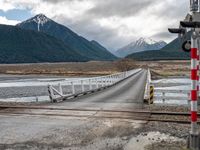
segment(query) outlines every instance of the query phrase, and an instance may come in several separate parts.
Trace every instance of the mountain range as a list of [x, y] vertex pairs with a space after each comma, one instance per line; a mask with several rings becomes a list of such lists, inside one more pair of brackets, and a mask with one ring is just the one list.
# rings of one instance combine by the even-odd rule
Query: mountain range
[[89, 41], [83, 37], [80, 36], [68, 28], [48, 18], [44, 14], [39, 14], [34, 17], [27, 20], [15, 26], [4, 25], [0, 25], [0, 49], [1, 53], [0, 54], [0, 63], [29, 63], [52, 62], [73, 62], [96, 61], [110, 61], [118, 58], [111, 53], [107, 49], [97, 42], [93, 40], [94, 41]]
[[34, 17], [27, 20], [23, 22], [16, 25], [18, 27], [23, 28], [21, 29], [32, 30], [48, 34], [62, 41], [72, 49], [73, 49], [73, 51], [86, 58], [89, 60], [114, 60], [117, 58], [105, 48], [97, 42], [95, 41], [89, 41], [83, 37], [77, 34], [65, 26], [58, 23], [48, 18], [44, 15], [43, 14], [39, 14]]
[[131, 54], [140, 52], [145, 51], [154, 50], [158, 50], [162, 48], [167, 45], [167, 43], [163, 41], [156, 41], [150, 38], [141, 38], [131, 43], [126, 46], [123, 46], [125, 47], [118, 49], [120, 50], [117, 50], [115, 54], [120, 57], [124, 57]]
[[[153, 50], [142, 52], [134, 53], [127, 56], [126, 58], [130, 58], [136, 60], [144, 61], [147, 60], [147, 61], [154, 60], [186, 60], [190, 59], [190, 53], [184, 52], [181, 47], [181, 42], [179, 38], [176, 38], [168, 44], [159, 50]], [[190, 40], [191, 34], [189, 31], [187, 34], [186, 40]]]
[[[90, 41], [74, 32], [70, 29], [65, 26], [58, 23], [50, 19], [42, 14], [40, 14], [14, 26], [4, 25], [0, 25], [0, 63], [29, 63], [52, 62], [73, 62], [98, 61], [110, 61], [115, 60], [118, 58], [110, 52], [103, 46], [94, 40]], [[116, 51], [116, 55], [120, 57], [124, 57], [129, 58], [136, 60], [159, 60], [182, 59], [189, 59], [189, 53], [181, 52], [181, 44], [179, 39], [177, 38], [168, 44], [163, 41], [156, 41], [152, 39], [148, 38], [141, 38], [136, 41]], [[189, 40], [189, 34], [188, 35]]]

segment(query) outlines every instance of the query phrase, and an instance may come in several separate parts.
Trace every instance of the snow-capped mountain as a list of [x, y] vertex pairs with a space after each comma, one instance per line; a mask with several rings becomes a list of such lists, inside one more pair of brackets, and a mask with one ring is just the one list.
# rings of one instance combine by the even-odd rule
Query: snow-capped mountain
[[34, 23], [33, 22], [37, 24], [37, 30], [40, 31], [40, 27], [42, 26], [49, 21], [52, 21], [43, 14], [39, 14], [34, 17], [27, 20], [20, 24]]
[[123, 47], [116, 51], [116, 55], [120, 57], [124, 57], [130, 54], [143, 51], [154, 50], [158, 50], [164, 47], [167, 43], [163, 41], [156, 41], [150, 38], [142, 38], [138, 39], [138, 40], [131, 43], [126, 46]]
[[92, 42], [81, 36], [76, 33], [67, 27], [63, 25], [58, 23], [42, 14], [39, 14], [23, 22], [16, 25], [18, 27], [28, 30], [40, 31], [41, 33], [45, 33], [58, 39], [65, 43], [69, 48], [82, 56], [86, 57], [89, 60], [114, 60], [118, 57], [115, 56], [111, 53], [105, 48], [97, 42]]

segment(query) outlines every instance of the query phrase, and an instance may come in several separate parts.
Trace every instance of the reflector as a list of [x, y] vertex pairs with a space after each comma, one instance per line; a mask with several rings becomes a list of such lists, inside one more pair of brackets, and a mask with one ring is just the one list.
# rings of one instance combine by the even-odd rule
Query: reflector
[[191, 41], [188, 40], [188, 41], [183, 42], [182, 47], [183, 51], [188, 52], [192, 51], [191, 50]]

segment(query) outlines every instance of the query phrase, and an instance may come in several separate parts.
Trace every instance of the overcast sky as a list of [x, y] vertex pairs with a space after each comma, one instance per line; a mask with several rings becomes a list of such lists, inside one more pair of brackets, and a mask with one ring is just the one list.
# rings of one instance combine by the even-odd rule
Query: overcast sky
[[111, 50], [115, 50], [122, 47], [127, 44], [141, 37], [150, 37], [156, 40], [163, 40], [167, 42], [171, 41], [171, 40], [176, 37], [168, 33], [167, 28], [170, 27], [177, 27], [179, 20], [184, 18], [189, 10], [189, 0], [0, 0], [0, 23], [14, 25], [35, 15], [41, 13], [54, 20], [65, 25], [77, 33], [85, 37], [90, 40], [96, 40], [102, 44], [107, 48]]

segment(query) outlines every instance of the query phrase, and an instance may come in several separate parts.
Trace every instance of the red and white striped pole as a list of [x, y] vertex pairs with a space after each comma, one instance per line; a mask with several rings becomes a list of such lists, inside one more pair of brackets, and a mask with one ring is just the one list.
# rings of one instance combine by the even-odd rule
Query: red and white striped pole
[[200, 58], [199, 53], [199, 38], [197, 38], [197, 105], [198, 107], [199, 95], [199, 56]]
[[197, 121], [197, 117], [198, 93], [198, 87], [199, 89], [198, 82], [199, 79], [198, 74], [198, 68], [199, 64], [198, 61], [199, 57], [198, 47], [198, 43], [196, 33], [194, 32], [191, 39], [191, 79], [192, 83], [191, 90], [191, 124], [190, 141], [190, 148], [195, 149], [193, 150], [199, 149], [199, 135]]
[[199, 75], [200, 63], [200, 40], [198, 36], [197, 41], [197, 48], [198, 46], [197, 53], [197, 105], [199, 105], [199, 90], [200, 90], [199, 86], [199, 82], [200, 76], [199, 77], [200, 73]]

